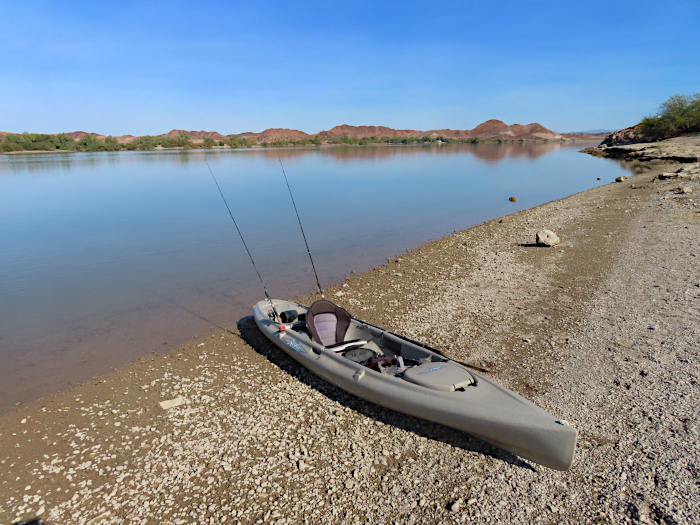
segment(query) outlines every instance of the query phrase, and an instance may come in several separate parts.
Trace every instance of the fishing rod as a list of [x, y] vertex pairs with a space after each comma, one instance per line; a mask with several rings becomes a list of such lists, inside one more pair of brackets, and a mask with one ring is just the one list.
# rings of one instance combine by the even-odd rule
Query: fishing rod
[[269, 295], [265, 285], [245, 241], [228, 204], [224, 196], [216, 178], [207, 160], [205, 158], [205, 163], [206, 163], [222, 198], [244, 246], [264, 290], [265, 295], [271, 306], [276, 320], [282, 326], [281, 320], [277, 312], [272, 300]]
[[274, 148], [279, 160], [287, 186], [290, 195], [296, 214], [301, 231], [305, 242], [308, 255], [310, 259], [317, 283], [319, 290], [322, 299], [325, 299], [324, 293], [315, 267], [309, 247], [303, 228], [298, 211], [293, 196], [286, 173], [283, 166], [278, 150]]

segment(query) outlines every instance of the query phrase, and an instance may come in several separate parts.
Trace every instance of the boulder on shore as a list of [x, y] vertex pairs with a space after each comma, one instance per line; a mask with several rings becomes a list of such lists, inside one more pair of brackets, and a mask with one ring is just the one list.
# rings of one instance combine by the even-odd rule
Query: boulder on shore
[[536, 244], [542, 246], [546, 246], [550, 247], [558, 245], [560, 241], [559, 237], [553, 232], [550, 230], [544, 229], [537, 232], [536, 237]]
[[648, 143], [653, 141], [642, 134], [640, 125], [636, 125], [612, 133], [604, 139], [600, 146], [611, 146], [627, 144]]

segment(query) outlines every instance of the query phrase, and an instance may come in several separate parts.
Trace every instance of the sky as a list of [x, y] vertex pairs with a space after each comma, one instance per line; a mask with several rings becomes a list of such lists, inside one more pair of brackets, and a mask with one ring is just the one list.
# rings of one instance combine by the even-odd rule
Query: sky
[[553, 2], [530, 0], [487, 2], [456, 1], [346, 2], [322, 1], [189, 2], [148, 2], [123, 0], [119, 2], [15, 2], [0, 0], [0, 131], [57, 133], [80, 130], [115, 135], [156, 135], [175, 129], [216, 131], [227, 134], [281, 127], [313, 133], [339, 125], [381, 125], [403, 129], [470, 129], [488, 119], [500, 119], [509, 124], [537, 122], [557, 132], [624, 128], [638, 122], [672, 94], [700, 92], [700, 44], [697, 38], [700, 16], [700, 1]]

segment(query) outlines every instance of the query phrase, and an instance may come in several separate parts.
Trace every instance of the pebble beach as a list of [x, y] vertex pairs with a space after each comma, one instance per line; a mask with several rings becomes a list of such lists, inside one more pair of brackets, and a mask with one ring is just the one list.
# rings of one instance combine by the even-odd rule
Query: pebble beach
[[[0, 523], [106, 524], [419, 523], [700, 523], [700, 217], [700, 140], [597, 148], [591, 153], [616, 159], [629, 167], [631, 177], [463, 230], [390, 259], [385, 264], [326, 289], [326, 296], [361, 319], [439, 348], [446, 356], [469, 365], [570, 423], [579, 433], [575, 463], [568, 472], [553, 471], [521, 459], [463, 433], [388, 410], [345, 393], [307, 371], [261, 336], [251, 317], [232, 319], [226, 330], [214, 329], [169, 354], [146, 357], [107, 375], [25, 405], [0, 417]], [[553, 247], [537, 246], [534, 237], [542, 228], [555, 232], [561, 242]], [[290, 298], [308, 305], [319, 296]]]

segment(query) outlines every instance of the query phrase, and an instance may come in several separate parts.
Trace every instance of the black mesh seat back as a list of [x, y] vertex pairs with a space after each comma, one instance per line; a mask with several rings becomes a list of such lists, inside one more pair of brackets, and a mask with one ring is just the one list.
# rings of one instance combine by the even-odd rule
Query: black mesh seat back
[[329, 301], [323, 299], [313, 303], [309, 309], [306, 317], [307, 327], [310, 331], [314, 341], [324, 346], [330, 346], [344, 341], [345, 336], [351, 321], [351, 317], [348, 312]]

